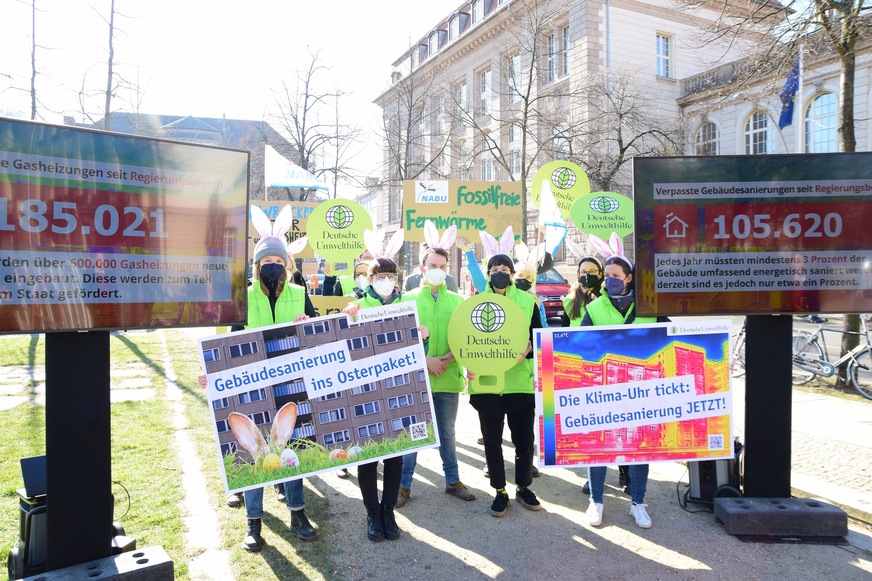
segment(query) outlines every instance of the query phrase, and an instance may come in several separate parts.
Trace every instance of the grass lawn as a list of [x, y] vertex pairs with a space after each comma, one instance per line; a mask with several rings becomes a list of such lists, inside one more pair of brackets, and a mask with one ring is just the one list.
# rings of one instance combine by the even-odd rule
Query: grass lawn
[[[268, 489], [265, 494], [264, 525], [268, 544], [260, 554], [249, 554], [239, 546], [245, 531], [245, 510], [226, 507], [218, 467], [218, 460], [206, 398], [196, 379], [200, 372], [195, 340], [183, 330], [167, 330], [155, 332], [111, 333], [111, 365], [113, 389], [126, 371], [138, 370], [157, 394], [153, 399], [112, 403], [112, 473], [116, 520], [121, 520], [127, 535], [136, 538], [138, 547], [161, 545], [173, 560], [177, 579], [189, 579], [188, 562], [201, 550], [185, 539], [183, 471], [188, 467], [181, 465], [174, 421], [183, 416], [179, 429], [186, 429], [206, 482], [208, 502], [217, 512], [223, 548], [229, 552], [232, 571], [237, 579], [327, 579], [335, 569], [323, 539], [330, 534], [330, 524], [326, 522], [327, 500], [307, 483], [307, 511], [319, 526], [321, 539], [308, 544], [290, 538], [288, 511]], [[23, 486], [18, 458], [45, 453], [45, 407], [26, 403], [9, 410], [0, 410], [0, 437], [5, 444], [0, 451], [0, 548], [4, 557], [18, 537], [19, 515], [17, 489]], [[0, 365], [44, 365], [44, 341], [40, 335], [0, 336]], [[181, 392], [180, 402], [167, 399], [167, 371]]]

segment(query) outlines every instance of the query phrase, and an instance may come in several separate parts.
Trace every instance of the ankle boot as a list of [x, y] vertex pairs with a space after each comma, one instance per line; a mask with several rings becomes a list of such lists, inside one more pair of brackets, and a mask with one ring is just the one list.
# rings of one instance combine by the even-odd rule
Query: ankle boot
[[291, 511], [291, 521], [290, 528], [291, 532], [296, 533], [299, 539], [306, 541], [312, 541], [316, 538], [317, 533], [313, 526], [310, 523], [303, 509]]
[[368, 511], [367, 516], [367, 525], [368, 523], [367, 535], [370, 540], [374, 542], [379, 542], [385, 539], [385, 535], [380, 512], [372, 512]]
[[628, 494], [630, 493], [630, 482], [631, 482], [629, 466], [619, 466], [619, 486], [624, 486], [624, 492]]
[[381, 519], [383, 527], [384, 538], [387, 540], [397, 540], [401, 534], [395, 519], [394, 510], [394, 505], [388, 505], [382, 504], [381, 509]]
[[252, 552], [257, 552], [261, 550], [263, 544], [261, 536], [261, 518], [250, 518], [248, 521], [247, 533], [242, 543], [242, 547], [246, 550]]

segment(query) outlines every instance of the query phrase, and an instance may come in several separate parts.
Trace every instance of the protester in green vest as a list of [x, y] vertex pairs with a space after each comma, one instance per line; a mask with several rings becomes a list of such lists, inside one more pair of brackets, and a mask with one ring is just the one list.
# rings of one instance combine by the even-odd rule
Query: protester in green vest
[[337, 277], [337, 281], [330, 291], [324, 293], [331, 296], [346, 296], [350, 297], [361, 298], [366, 288], [369, 284], [368, 277], [368, 270], [369, 264], [364, 261], [360, 261], [355, 264], [353, 275], [341, 275]]
[[[291, 226], [291, 206], [284, 208], [272, 226], [260, 207], [251, 205], [252, 222], [262, 237], [254, 248], [254, 267], [255, 280], [248, 290], [248, 322], [245, 328], [249, 329], [280, 323], [298, 322], [317, 315], [304, 287], [289, 282], [293, 271], [293, 254], [305, 247], [306, 241], [305, 237], [286, 247], [284, 235]], [[291, 512], [290, 530], [304, 541], [313, 541], [318, 534], [306, 517], [302, 478], [284, 483], [284, 500]], [[261, 523], [263, 512], [263, 487], [244, 491], [246, 515], [248, 519], [248, 529], [242, 545], [245, 550], [255, 552], [262, 548]], [[239, 331], [243, 327], [234, 325], [230, 331]]]
[[513, 228], [509, 227], [502, 236], [499, 245], [493, 237], [485, 232], [480, 233], [486, 251], [490, 256], [487, 263], [488, 283], [485, 293], [496, 293], [507, 297], [519, 306], [529, 324], [529, 340], [527, 348], [518, 361], [505, 375], [505, 383], [502, 393], [477, 393], [470, 383], [470, 403], [478, 413], [483, 437], [490, 484], [497, 492], [490, 508], [490, 515], [497, 517], [505, 516], [509, 506], [509, 497], [505, 489], [506, 483], [505, 466], [502, 451], [504, 423], [508, 424], [515, 450], [515, 464], [516, 500], [529, 510], [538, 511], [542, 507], [536, 496], [531, 490], [534, 447], [535, 400], [532, 373], [532, 339], [533, 329], [542, 327], [539, 311], [532, 295], [516, 288], [512, 282], [515, 271], [515, 264], [511, 256], [514, 240]]
[[[636, 317], [634, 273], [632, 262], [624, 255], [620, 238], [613, 234], [609, 246], [600, 249], [601, 254], [609, 256], [604, 263], [605, 289], [602, 295], [588, 305], [580, 326], [594, 326], [650, 323], [669, 320], [664, 318], [644, 317]], [[652, 524], [644, 499], [646, 493], [649, 467], [648, 463], [629, 466], [631, 498], [632, 502], [629, 513], [634, 518], [636, 525], [642, 528], [650, 528]], [[590, 525], [596, 527], [602, 525], [604, 484], [606, 473], [606, 466], [589, 467], [589, 479], [591, 502], [586, 512]]]
[[593, 255], [584, 255], [579, 260], [577, 271], [577, 281], [572, 285], [568, 294], [563, 300], [564, 313], [561, 318], [561, 327], [567, 327], [580, 326], [588, 304], [600, 296], [603, 279], [603, 263]]
[[[449, 227], [440, 239], [436, 227], [427, 219], [424, 230], [426, 244], [421, 261], [423, 270], [421, 285], [403, 295], [405, 300], [416, 300], [419, 322], [429, 330], [427, 362], [433, 405], [440, 442], [439, 450], [446, 482], [445, 493], [465, 501], [475, 500], [475, 494], [460, 481], [456, 451], [455, 426], [460, 394], [465, 386], [463, 371], [451, 352], [448, 343], [448, 328], [451, 317], [463, 300], [461, 296], [449, 290], [446, 284], [449, 254], [456, 235], [456, 226]], [[404, 456], [401, 482], [396, 507], [404, 506], [411, 496], [411, 487], [418, 454], [413, 452]]]

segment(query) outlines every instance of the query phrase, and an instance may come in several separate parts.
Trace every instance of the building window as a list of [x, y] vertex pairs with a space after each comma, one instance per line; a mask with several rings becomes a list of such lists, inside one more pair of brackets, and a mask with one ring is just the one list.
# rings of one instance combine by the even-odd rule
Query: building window
[[304, 335], [308, 336], [328, 332], [330, 331], [329, 321], [320, 321], [320, 322], [303, 325], [303, 329]]
[[489, 68], [479, 73], [479, 111], [480, 115], [489, 115], [491, 112], [491, 92], [492, 70]]
[[663, 34], [658, 33], [656, 36], [656, 75], [659, 77], [670, 78], [672, 73], [671, 60], [671, 37]]
[[436, 103], [436, 117], [434, 134], [440, 136], [445, 134], [446, 114], [445, 101], [444, 97], [439, 97]]
[[269, 411], [264, 411], [262, 412], [258, 412], [253, 414], [249, 414], [248, 417], [257, 425], [261, 425], [269, 423], [271, 421], [271, 417]]
[[237, 396], [239, 404], [242, 405], [259, 401], [262, 401], [266, 399], [266, 390], [262, 388], [260, 389], [242, 393]]
[[495, 181], [494, 160], [489, 154], [485, 154], [481, 159], [481, 180], [486, 181]]
[[411, 381], [409, 374], [405, 373], [397, 376], [386, 378], [384, 382], [386, 388], [391, 388], [395, 387], [409, 384]]
[[568, 156], [568, 138], [567, 140], [568, 126], [564, 123], [560, 123], [555, 126], [553, 130], [553, 135], [554, 159], [566, 159]]
[[362, 426], [357, 428], [359, 438], [365, 438], [380, 435], [384, 433], [384, 427], [382, 421], [377, 423], [371, 424], [366, 426]]
[[348, 349], [352, 351], [357, 350], [364, 349], [368, 347], [368, 337], [364, 336], [362, 337], [352, 338], [347, 340]]
[[343, 421], [346, 417], [346, 413], [344, 408], [339, 408], [323, 412], [319, 412], [319, 421], [321, 425], [325, 424], [338, 421]]
[[430, 400], [428, 391], [421, 391], [420, 394], [421, 403], [424, 404], [429, 403]]
[[547, 66], [546, 79], [548, 83], [554, 81], [557, 75], [557, 61], [558, 57], [557, 50], [557, 38], [555, 34], [550, 34], [546, 37], [547, 59], [546, 64]]
[[696, 155], [719, 155], [719, 136], [717, 126], [711, 122], [707, 122], [699, 130], [696, 136]]
[[435, 55], [438, 51], [439, 47], [439, 35], [438, 31], [433, 31], [429, 37], [429, 56], [431, 57]]
[[511, 144], [516, 144], [520, 141], [521, 135], [521, 123], [515, 122], [509, 125], [508, 132], [508, 142]]
[[520, 155], [519, 151], [510, 151], [508, 160], [509, 164], [509, 171], [513, 174], [509, 177], [512, 179], [519, 179], [521, 171]]
[[509, 102], [513, 104], [521, 101], [521, 95], [522, 91], [521, 82], [522, 77], [521, 72], [521, 57], [520, 53], [516, 53], [508, 58], [508, 69], [509, 91]]
[[225, 443], [220, 446], [222, 456], [227, 456], [236, 453], [237, 447], [235, 442], [228, 442], [230, 443]]
[[562, 29], [561, 64], [561, 76], [565, 76], [569, 74], [569, 51], [570, 45], [569, 26], [564, 26]]
[[360, 417], [360, 416], [369, 415], [381, 412], [379, 400], [353, 406], [355, 416]]
[[315, 401], [321, 402], [341, 398], [342, 394], [341, 392], [334, 392], [336, 393], [326, 394], [316, 399], [318, 400]]
[[838, 151], [837, 134], [838, 117], [835, 93], [825, 93], [816, 97], [806, 110], [805, 121], [805, 153], [829, 153]]
[[395, 330], [382, 333], [376, 335], [377, 345], [385, 345], [402, 341], [403, 339], [403, 335], [402, 330]]
[[460, 14], [456, 14], [451, 17], [449, 24], [449, 41], [455, 40], [459, 37], [460, 33]]
[[473, 24], [479, 23], [483, 19], [484, 13], [484, 0], [476, 0], [473, 2], [472, 17]]
[[403, 407], [408, 407], [414, 405], [414, 398], [412, 394], [407, 394], [396, 397], [390, 398], [389, 397], [388, 402], [389, 409], [397, 409]]
[[229, 351], [231, 358], [250, 355], [258, 353], [258, 347], [256, 342], [249, 342], [229, 346]]
[[424, 370], [418, 370], [417, 373], [417, 378], [419, 382], [424, 382], [426, 378], [426, 375]]
[[344, 442], [350, 441], [350, 434], [349, 430], [341, 430], [335, 432], [323, 435], [322, 439], [324, 445], [329, 446]]
[[745, 155], [765, 154], [769, 153], [769, 125], [768, 114], [762, 110], [757, 110], [746, 121], [744, 133], [745, 143]]
[[217, 432], [220, 433], [226, 432], [230, 430], [229, 422], [225, 419], [221, 419], [216, 421]]
[[212, 349], [207, 349], [203, 351], [204, 359], [206, 363], [220, 360], [220, 352], [218, 348], [214, 348]]
[[393, 431], [400, 431], [405, 428], [409, 427], [412, 424], [417, 423], [417, 419], [415, 415], [404, 417], [391, 420], [391, 426]]
[[376, 391], [377, 387], [376, 383], [369, 383], [349, 389], [350, 395], [356, 395]]
[[456, 92], [457, 102], [459, 107], [462, 112], [468, 112], [468, 94], [467, 85], [465, 82], [461, 82], [458, 86], [457, 84]]
[[229, 398], [221, 398], [213, 401], [212, 404], [213, 409], [216, 410], [223, 409], [229, 407]]

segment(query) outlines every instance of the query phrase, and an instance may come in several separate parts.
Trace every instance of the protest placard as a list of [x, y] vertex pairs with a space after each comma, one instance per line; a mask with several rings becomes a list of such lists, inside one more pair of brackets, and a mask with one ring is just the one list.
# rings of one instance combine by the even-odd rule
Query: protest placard
[[729, 337], [730, 324], [727, 320], [706, 321], [693, 321], [632, 325], [535, 330], [535, 336], [539, 463], [545, 466], [591, 466], [687, 460], [709, 460], [733, 457], [730, 378], [728, 371]]
[[424, 349], [419, 335], [416, 303], [404, 302], [360, 312], [355, 321], [343, 314], [313, 318], [297, 323], [282, 324], [200, 339], [200, 355], [207, 382], [206, 392], [214, 422], [216, 442], [226, 491], [233, 492], [399, 455], [438, 445]]

